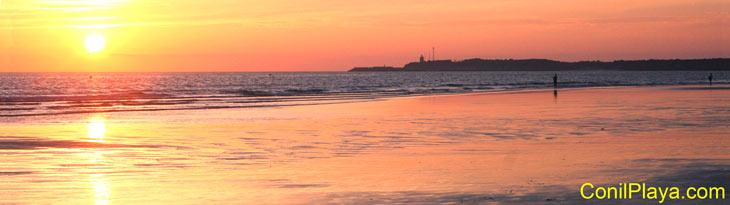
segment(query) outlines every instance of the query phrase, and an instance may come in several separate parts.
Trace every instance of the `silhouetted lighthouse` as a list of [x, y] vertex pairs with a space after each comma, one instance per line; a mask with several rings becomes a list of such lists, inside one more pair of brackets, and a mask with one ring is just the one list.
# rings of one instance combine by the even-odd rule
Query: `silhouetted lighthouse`
[[421, 54], [419, 62], [422, 63], [424, 63], [425, 62], [423, 54], [422, 56]]

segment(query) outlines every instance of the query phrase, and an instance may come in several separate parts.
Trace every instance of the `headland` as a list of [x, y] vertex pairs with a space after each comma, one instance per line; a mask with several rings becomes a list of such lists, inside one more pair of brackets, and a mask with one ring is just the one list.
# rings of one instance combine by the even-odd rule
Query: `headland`
[[606, 70], [629, 71], [725, 71], [730, 70], [730, 58], [692, 59], [660, 59], [638, 60], [596, 61], [589, 61], [567, 62], [544, 59], [485, 59], [475, 58], [460, 61], [444, 60], [437, 60], [425, 61], [422, 59], [418, 62], [412, 62], [400, 67], [381, 66], [373, 67], [356, 67], [350, 70], [350, 72], [372, 72], [395, 71], [555, 71]]

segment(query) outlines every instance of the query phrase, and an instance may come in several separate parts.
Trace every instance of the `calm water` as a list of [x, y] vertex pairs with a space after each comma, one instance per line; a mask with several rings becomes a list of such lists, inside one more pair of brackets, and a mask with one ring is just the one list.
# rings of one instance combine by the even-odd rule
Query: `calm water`
[[[442, 93], [482, 92], [510, 90], [552, 88], [552, 72], [420, 72], [398, 73], [347, 73], [343, 72], [301, 73], [87, 73], [0, 73], [0, 116], [5, 118], [23, 116], [108, 112], [228, 108], [282, 106], [360, 101], [385, 97]], [[707, 84], [707, 72], [639, 72], [592, 71], [588, 72], [558, 72], [561, 88], [608, 86], [669, 85]], [[727, 84], [730, 72], [714, 72], [715, 84]]]

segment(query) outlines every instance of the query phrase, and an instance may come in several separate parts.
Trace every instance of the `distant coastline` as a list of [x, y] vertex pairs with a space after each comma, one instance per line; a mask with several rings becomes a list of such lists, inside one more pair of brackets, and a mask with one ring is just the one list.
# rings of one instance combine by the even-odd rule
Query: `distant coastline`
[[443, 60], [412, 62], [407, 64], [402, 67], [378, 66], [374, 67], [355, 67], [348, 72], [381, 72], [404, 71], [555, 71], [600, 70], [635, 71], [714, 71], [730, 71], [730, 58], [692, 59], [661, 59], [639, 60], [594, 61], [565, 62], [546, 59], [482, 59], [477, 58], [460, 61]]

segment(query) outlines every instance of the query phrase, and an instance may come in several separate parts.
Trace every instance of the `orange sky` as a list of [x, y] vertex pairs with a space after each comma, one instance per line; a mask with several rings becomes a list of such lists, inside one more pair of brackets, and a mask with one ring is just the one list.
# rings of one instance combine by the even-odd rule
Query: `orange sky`
[[[355, 66], [389, 65], [398, 66], [416, 60], [420, 54], [427, 54], [434, 45], [438, 59], [490, 58], [546, 58], [560, 60], [606, 60], [621, 59], [730, 57], [730, 2], [723, 0], [689, 1], [663, 0], [567, 0], [563, 1], [521, 0], [388, 1], [382, 0], [361, 1], [345, 0], [335, 1], [313, 0], [291, 1], [213, 0], [0, 0], [0, 72], [63, 71], [97, 72], [106, 71], [132, 72], [137, 71], [343, 71]], [[94, 33], [102, 35], [107, 43], [101, 52], [90, 54], [84, 45], [85, 37]]]

